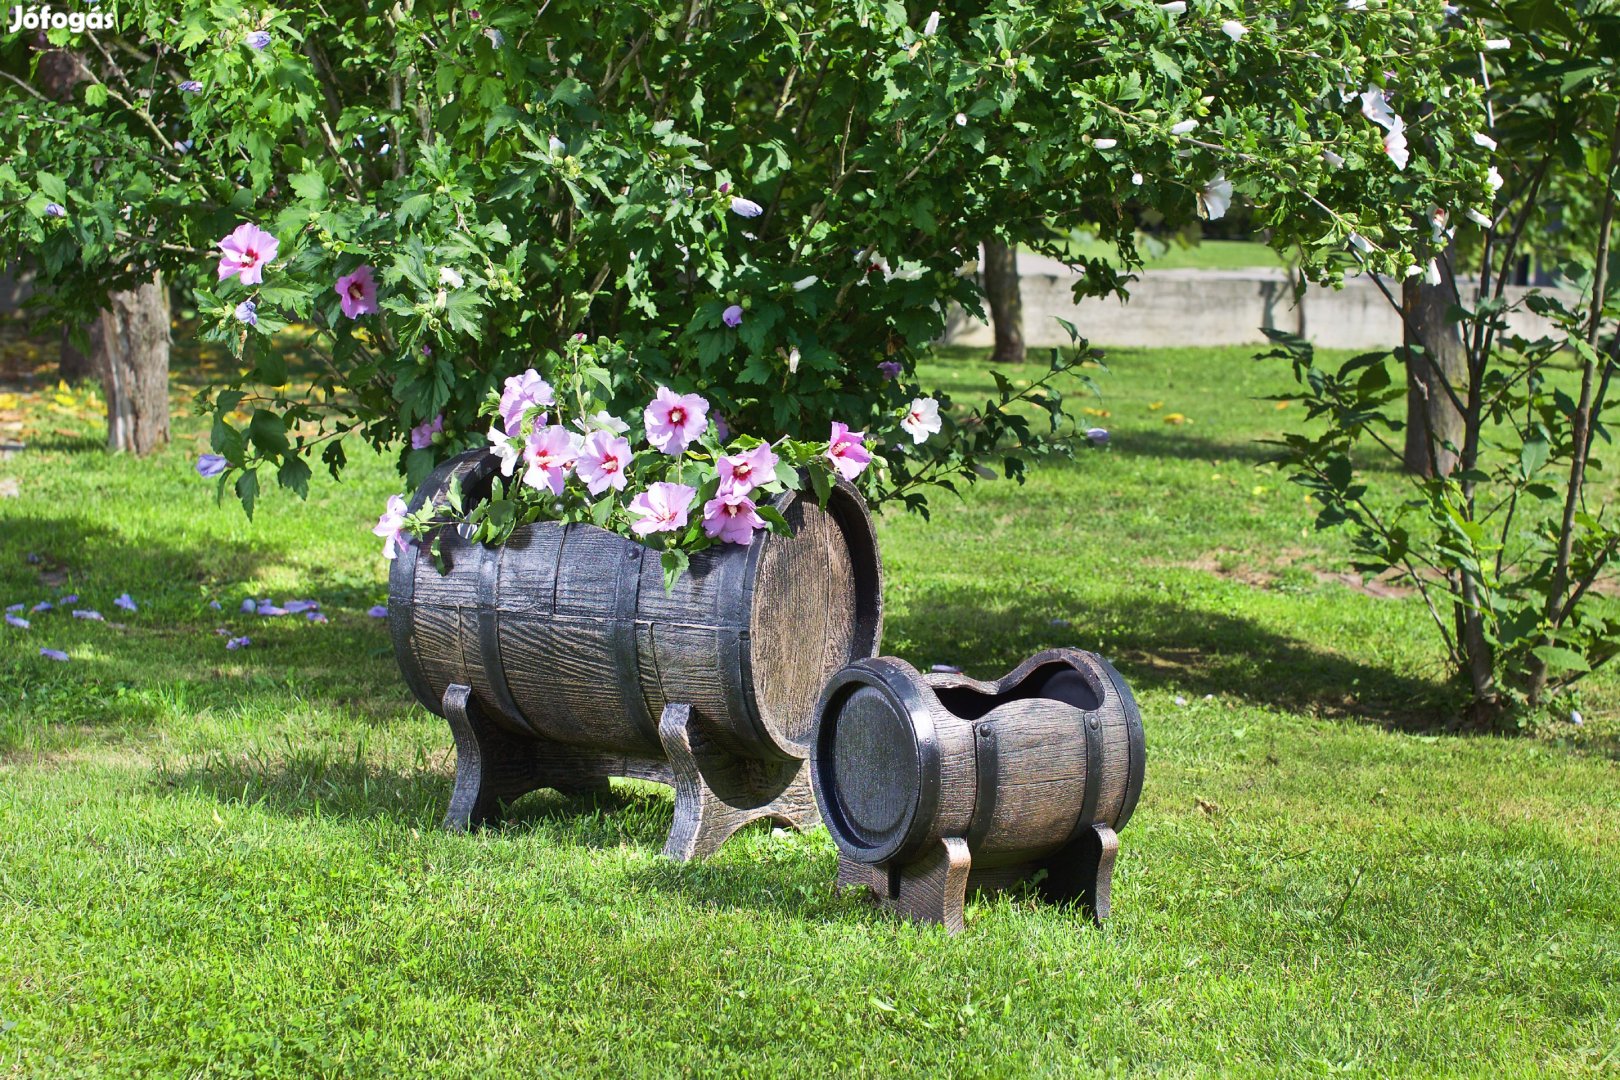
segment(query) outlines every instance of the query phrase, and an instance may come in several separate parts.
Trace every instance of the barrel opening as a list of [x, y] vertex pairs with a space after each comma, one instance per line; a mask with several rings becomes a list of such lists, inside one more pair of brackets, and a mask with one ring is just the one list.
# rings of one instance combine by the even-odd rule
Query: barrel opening
[[830, 681], [822, 699], [811, 757], [812, 782], [825, 824], [842, 852], [859, 862], [874, 863], [910, 853], [923, 841], [937, 814], [940, 794], [940, 751], [927, 704], [901, 672], [890, 671], [870, 661], [860, 661], [845, 668]]
[[1101, 707], [1104, 697], [1102, 689], [1089, 674], [1065, 662], [1055, 661], [1035, 668], [1014, 687], [998, 694], [988, 694], [967, 686], [937, 687], [935, 692], [941, 704], [955, 715], [967, 720], [977, 720], [1002, 704], [1019, 700], [1044, 699], [1062, 702], [1082, 711], [1092, 711]]

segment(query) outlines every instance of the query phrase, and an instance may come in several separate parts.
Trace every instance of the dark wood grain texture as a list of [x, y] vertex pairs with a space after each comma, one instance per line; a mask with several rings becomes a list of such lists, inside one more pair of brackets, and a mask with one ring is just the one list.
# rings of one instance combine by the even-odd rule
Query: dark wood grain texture
[[530, 737], [517, 738], [489, 720], [468, 686], [453, 685], [447, 689], [442, 706], [454, 738], [457, 755], [456, 778], [444, 826], [456, 832], [498, 821], [503, 807], [528, 792], [547, 787], [572, 796], [600, 795], [607, 792], [611, 775], [674, 783], [670, 768], [665, 761], [591, 752]]
[[666, 707], [658, 728], [673, 773], [676, 801], [674, 822], [662, 854], [681, 861], [713, 854], [737, 829], [764, 818], [801, 831], [819, 822], [805, 760], [778, 761], [739, 757], [717, 746], [704, 733], [702, 723], [689, 706], [672, 704]]
[[902, 867], [891, 863], [869, 864], [858, 862], [841, 853], [839, 857], [836, 884], [841, 889], [848, 886], [864, 887], [870, 900], [895, 913], [919, 922], [940, 924], [952, 935], [965, 929], [965, 899], [971, 883], [971, 859], [967, 842], [960, 838], [948, 837], [938, 840], [915, 859]]
[[[631, 774], [676, 786], [677, 809], [667, 853], [680, 859], [710, 853], [742, 823], [766, 817], [799, 828], [817, 819], [804, 768], [819, 690], [842, 665], [875, 652], [882, 635], [881, 568], [871, 519], [854, 488], [839, 485], [825, 510], [791, 492], [774, 501], [794, 529], [791, 537], [759, 532], [750, 546], [721, 544], [694, 554], [688, 571], [666, 592], [656, 552], [625, 538], [585, 524], [537, 523], [520, 528], [499, 548], [471, 544], [449, 528], [436, 535], [442, 567], [417, 543], [395, 561], [390, 574], [390, 627], [402, 673], [418, 700], [450, 721], [458, 750], [457, 798], [446, 824], [487, 823], [522, 792]], [[479, 499], [499, 480], [493, 457], [478, 451], [450, 460], [432, 475], [411, 503], [441, 502], [453, 479], [460, 479], [465, 500]]]
[[[945, 861], [971, 891], [994, 892], [1031, 883], [1050, 902], [1079, 904], [1099, 920], [1108, 916], [1118, 836], [1138, 802], [1146, 753], [1139, 711], [1126, 683], [1106, 660], [1081, 650], [1061, 649], [1039, 653], [993, 684], [948, 674], [924, 674], [889, 656], [859, 660], [835, 675], [822, 695], [812, 747], [811, 777], [822, 815], [840, 850], [840, 879], [872, 884], [874, 894], [898, 912], [960, 928], [959, 892], [934, 888], [939, 881], [956, 881], [942, 869], [940, 843], [962, 846]], [[943, 920], [932, 915], [936, 895], [947, 899]]]

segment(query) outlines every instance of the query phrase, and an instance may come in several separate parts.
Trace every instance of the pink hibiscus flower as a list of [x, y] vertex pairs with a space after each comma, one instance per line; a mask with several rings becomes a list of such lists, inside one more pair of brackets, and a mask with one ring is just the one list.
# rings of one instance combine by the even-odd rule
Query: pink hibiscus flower
[[687, 526], [690, 506], [696, 494], [694, 487], [676, 483], [659, 482], [651, 485], [646, 491], [635, 496], [628, 505], [628, 510], [639, 517], [631, 526], [632, 531], [643, 536], [651, 533], [676, 531]]
[[774, 479], [778, 458], [767, 444], [761, 444], [753, 449], [740, 454], [722, 456], [718, 461], [717, 468], [720, 480], [718, 494], [745, 494], [758, 485], [768, 483]]
[[[499, 406], [499, 410], [506, 433], [514, 437], [520, 434], [523, 417], [528, 410], [535, 407], [547, 407], [555, 404], [553, 388], [532, 368], [519, 375], [509, 377], [505, 380]], [[538, 425], [545, 425], [544, 414], [536, 420]]]
[[340, 277], [335, 284], [335, 291], [339, 294], [342, 311], [347, 318], [356, 319], [363, 315], [379, 312], [376, 284], [373, 277], [374, 269], [368, 264], [362, 264], [350, 274]]
[[264, 266], [277, 255], [278, 241], [274, 236], [252, 224], [243, 223], [217, 244], [223, 253], [218, 265], [218, 280], [222, 281], [234, 275], [239, 276], [240, 283], [248, 285], [262, 284]]
[[864, 432], [851, 432], [847, 425], [840, 422], [833, 422], [829, 439], [830, 445], [825, 455], [843, 479], [852, 481], [864, 470], [871, 460], [871, 454], [864, 444]]
[[527, 465], [523, 477], [523, 482], [538, 489], [549, 488], [554, 494], [561, 495], [569, 471], [573, 468], [579, 453], [579, 437], [560, 426], [548, 426], [533, 433], [523, 451], [523, 458]]
[[624, 470], [630, 462], [632, 451], [629, 441], [608, 431], [598, 430], [587, 436], [575, 467], [577, 473], [592, 495], [598, 495], [610, 487], [616, 490], [624, 490], [627, 481]]
[[766, 522], [757, 513], [755, 503], [744, 494], [733, 492], [719, 495], [704, 505], [704, 530], [708, 536], [725, 542], [745, 545], [751, 542], [754, 530], [766, 527]]
[[705, 428], [709, 403], [697, 394], [677, 395], [667, 388], [660, 386], [654, 400], [644, 409], [644, 421], [649, 443], [666, 454], [677, 455], [683, 453], [687, 445], [699, 437]]
[[404, 499], [398, 495], [389, 496], [385, 510], [372, 530], [375, 535], [384, 539], [383, 555], [391, 560], [406, 549], [407, 540], [404, 534], [405, 520], [408, 508]]
[[431, 446], [434, 436], [443, 431], [444, 416], [440, 414], [431, 419], [424, 421], [410, 430], [410, 444], [413, 449], [422, 449]]

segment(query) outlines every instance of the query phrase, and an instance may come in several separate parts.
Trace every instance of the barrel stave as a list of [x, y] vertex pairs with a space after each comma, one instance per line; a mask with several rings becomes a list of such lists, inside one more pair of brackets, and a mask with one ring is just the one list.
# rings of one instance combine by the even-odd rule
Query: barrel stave
[[1062, 702], [1035, 699], [1011, 702], [997, 707], [975, 724], [978, 752], [978, 803], [968, 832], [978, 866], [1033, 858], [1065, 844], [1083, 812], [1088, 765], [1084, 713]]

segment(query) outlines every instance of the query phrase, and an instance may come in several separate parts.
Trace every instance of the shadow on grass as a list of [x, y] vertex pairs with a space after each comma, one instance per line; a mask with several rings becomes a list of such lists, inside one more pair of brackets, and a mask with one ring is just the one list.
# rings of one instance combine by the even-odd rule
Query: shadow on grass
[[0, 564], [0, 584], [44, 595], [70, 588], [120, 592], [142, 585], [169, 588], [182, 583], [227, 585], [250, 578], [261, 567], [284, 558], [285, 545], [260, 537], [252, 541], [212, 541], [206, 544], [144, 539], [134, 543], [89, 514], [46, 515], [21, 513], [0, 522], [0, 550], [12, 556]]
[[[1274, 632], [1250, 620], [1215, 611], [1194, 609], [1159, 599], [1126, 598], [1088, 620], [1088, 602], [1067, 590], [1030, 590], [1010, 595], [1004, 587], [963, 588], [954, 586], [923, 590], [908, 601], [905, 612], [892, 617], [889, 631], [908, 644], [921, 668], [937, 662], [951, 662], [980, 677], [999, 677], [1034, 652], [1058, 646], [1076, 646], [1105, 654], [1137, 689], [1170, 689], [1197, 696], [1237, 697], [1252, 704], [1288, 710], [1357, 717], [1404, 731], [1431, 731], [1444, 726], [1456, 703], [1446, 685], [1391, 672]], [[1070, 625], [1053, 625], [1053, 613], [1069, 615]]]
[[[0, 639], [0, 755], [48, 754], [75, 746], [145, 734], [168, 717], [206, 710], [283, 712], [303, 705], [349, 711], [374, 724], [397, 714], [410, 700], [395, 672], [385, 631], [362, 613], [372, 596], [343, 581], [317, 576], [300, 593], [319, 602], [330, 622], [319, 626], [298, 615], [262, 617], [240, 613], [233, 602], [210, 610], [206, 597], [236, 595], [242, 583], [286, 559], [286, 544], [274, 540], [186, 542], [164, 538], [131, 540], [112, 527], [81, 514], [35, 514], [0, 519], [0, 595], [8, 602], [55, 604], [49, 611], [25, 613], [30, 629], [6, 629]], [[126, 591], [139, 599], [139, 610], [127, 613], [113, 606], [113, 597]], [[226, 637], [251, 636], [252, 651], [227, 652]], [[40, 657], [41, 648], [65, 650], [73, 659], [64, 664]], [[74, 608], [100, 611], [104, 621], [76, 620], [70, 613]]]
[[[225, 805], [261, 809], [293, 820], [338, 819], [354, 821], [389, 820], [427, 834], [440, 832], [451, 789], [448, 775], [430, 768], [396, 769], [315, 752], [296, 752], [287, 758], [213, 756], [178, 771], [161, 771], [154, 777], [161, 791], [215, 799]], [[658, 858], [635, 861], [621, 873], [624, 890], [655, 895], [699, 907], [765, 912], [805, 920], [880, 920], [885, 915], [854, 897], [839, 897], [833, 893], [834, 861], [830, 849], [807, 853], [805, 843], [775, 841], [766, 820], [739, 830], [715, 858], [684, 863]], [[606, 795], [566, 797], [550, 790], [526, 794], [510, 807], [503, 820], [480, 831], [497, 839], [536, 841], [559, 850], [606, 851], [629, 847], [648, 857], [661, 852], [673, 819], [673, 802], [666, 789], [649, 783], [616, 783]], [[477, 837], [448, 834], [437, 842], [477, 844]]]
[[[355, 757], [336, 757], [328, 753], [297, 751], [283, 758], [266, 755], [212, 756], [178, 771], [160, 771], [155, 778], [163, 791], [214, 798], [226, 805], [258, 808], [292, 819], [335, 818], [353, 820], [390, 819], [425, 832], [439, 831], [450, 794], [450, 778], [425, 763], [414, 769], [385, 768]], [[803, 843], [778, 843], [769, 834], [771, 823], [762, 820], [739, 831], [716, 858], [683, 863], [658, 858], [632, 867], [625, 875], [626, 887], [679, 899], [698, 906], [767, 911], [804, 919], [883, 918], [874, 908], [833, 894], [834, 861], [829, 850], [807, 857]], [[482, 830], [498, 837], [531, 838], [562, 848], [605, 850], [632, 847], [649, 856], [661, 851], [673, 819], [673, 802], [666, 789], [652, 783], [616, 783], [606, 795], [566, 797], [549, 790], [527, 794], [510, 806], [503, 820]]]
[[1218, 440], [1166, 429], [1162, 431], [1119, 430], [1112, 435], [1113, 452], [1141, 459], [1156, 458], [1207, 461], [1212, 463], [1237, 461], [1257, 465], [1270, 461], [1276, 456], [1277, 448], [1252, 440]]
[[[179, 769], [159, 768], [154, 779], [165, 790], [207, 796], [228, 804], [256, 807], [290, 818], [325, 817], [359, 820], [388, 818], [422, 829], [440, 829], [450, 800], [452, 783], [448, 761], [421, 755], [411, 767], [387, 766], [368, 759], [361, 745], [351, 754], [337, 754], [329, 747], [288, 747], [284, 752], [263, 749], [232, 755], [210, 754]], [[673, 803], [665, 788], [646, 783], [618, 783], [604, 795], [565, 796], [548, 788], [526, 794], [507, 807], [501, 820], [485, 828], [498, 833], [547, 832], [548, 838], [574, 846], [606, 848], [624, 845], [661, 849], [673, 819]], [[444, 758], [450, 757], [448, 730]]]

